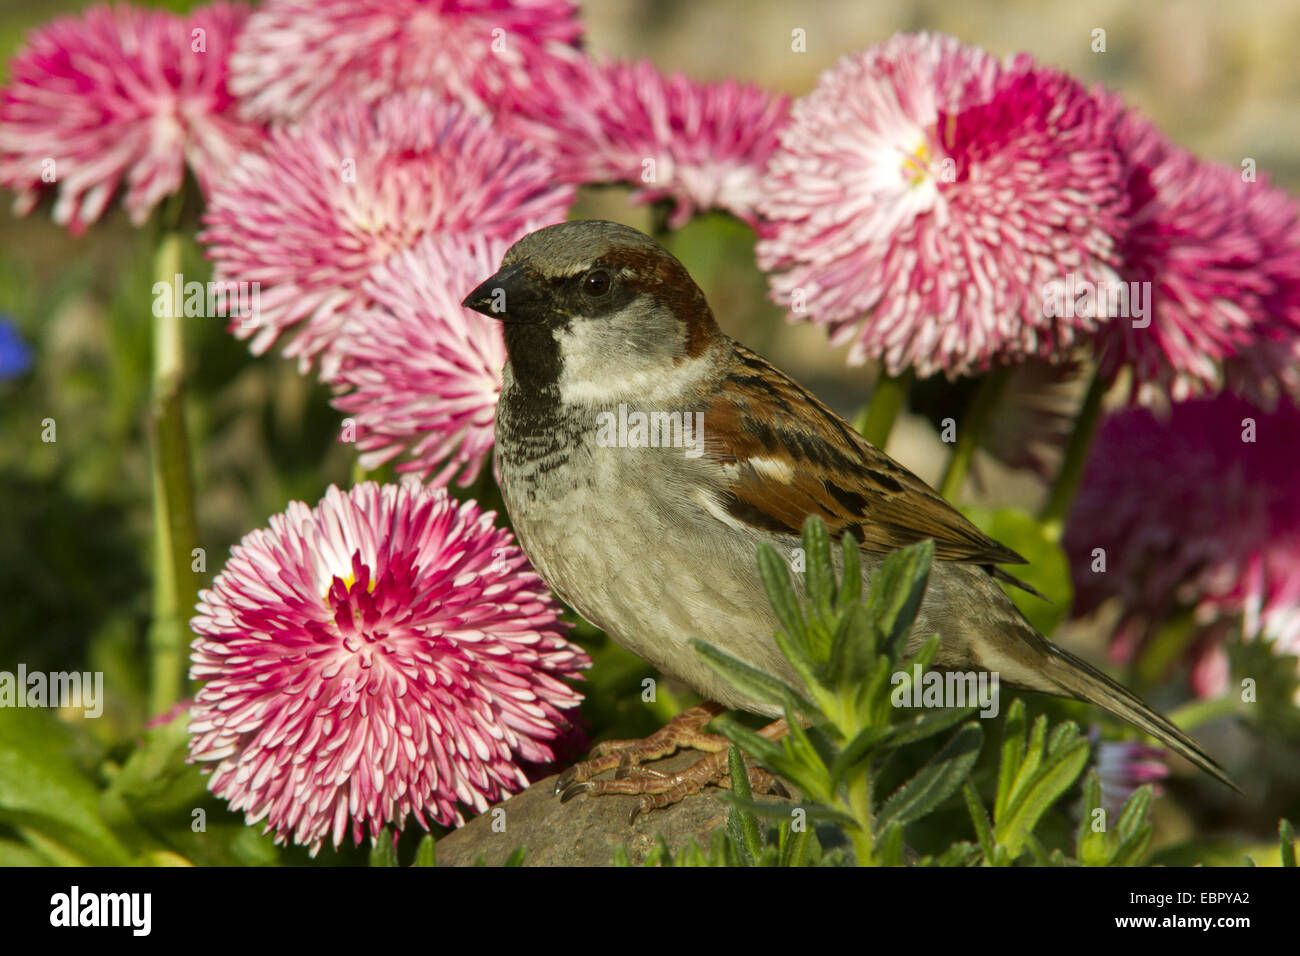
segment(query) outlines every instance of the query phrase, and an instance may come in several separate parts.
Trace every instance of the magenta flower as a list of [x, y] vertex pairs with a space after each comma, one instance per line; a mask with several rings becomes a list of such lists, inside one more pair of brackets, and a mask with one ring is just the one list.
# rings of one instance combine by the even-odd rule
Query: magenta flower
[[483, 112], [515, 88], [529, 85], [531, 75], [553, 57], [575, 59], [583, 30], [571, 0], [268, 0], [256, 9], [233, 57], [231, 85], [248, 116], [264, 120], [301, 118], [316, 104], [377, 100], [391, 93], [424, 89], [435, 90]]
[[1117, 813], [1137, 789], [1146, 784], [1152, 785], [1154, 795], [1158, 796], [1163, 792], [1159, 782], [1169, 776], [1169, 769], [1165, 761], [1169, 754], [1164, 748], [1135, 741], [1102, 741], [1095, 744], [1094, 757], [1102, 793], [1103, 806], [1111, 813]]
[[288, 838], [317, 852], [326, 839], [339, 847], [350, 827], [354, 843], [412, 815], [420, 825], [463, 823], [457, 802], [480, 812], [503, 795], [527, 784], [517, 760], [551, 761], [548, 744], [568, 728], [561, 711], [575, 707], [581, 697], [559, 678], [573, 678], [590, 660], [564, 639], [558, 606], [506, 532], [472, 502], [459, 505], [441, 489], [423, 487], [412, 479], [399, 486], [366, 482], [345, 493], [332, 486], [314, 510], [299, 501], [242, 540], [196, 609], [191, 678], [204, 681], [191, 710], [190, 760], [214, 763], [208, 788], [282, 841]]
[[217, 280], [260, 282], [260, 313], [256, 321], [231, 324], [236, 335], [252, 338], [251, 349], [260, 355], [290, 327], [300, 329], [284, 354], [298, 357], [304, 371], [321, 355], [326, 378], [335, 373], [340, 356], [330, 349], [346, 320], [373, 304], [363, 287], [372, 269], [426, 235], [452, 234], [512, 241], [526, 233], [564, 218], [574, 188], [556, 183], [554, 169], [532, 149], [503, 135], [491, 123], [429, 93], [396, 95], [372, 106], [357, 101], [316, 111], [300, 124], [273, 130], [265, 155], [247, 155], [211, 198], [203, 235]]
[[133, 224], [141, 225], [160, 201], [181, 188], [187, 163], [206, 193], [243, 150], [257, 148], [264, 136], [260, 128], [237, 120], [226, 84], [227, 56], [248, 9], [220, 2], [182, 16], [125, 6], [88, 8], [82, 15], [59, 18], [33, 32], [10, 66], [10, 81], [0, 93], [0, 184], [17, 191], [16, 215], [29, 213], [47, 189], [58, 191], [52, 218], [78, 235], [99, 219], [123, 182], [126, 188], [125, 204]]
[[1119, 158], [1112, 144], [1114, 116], [1071, 79], [1019, 55], [1001, 63], [988, 54], [941, 35], [899, 35], [824, 72], [814, 92], [796, 101], [761, 186], [760, 212], [771, 224], [758, 248], [760, 265], [771, 272], [772, 298], [791, 309], [791, 319], [805, 318], [831, 328], [833, 342], [851, 341], [850, 362], [880, 359], [893, 375], [910, 366], [921, 376], [941, 370], [953, 377], [1031, 355], [1056, 359], [1099, 320], [1047, 307], [1045, 287], [1068, 280], [1111, 281], [1126, 203]]
[[636, 202], [672, 200], [675, 205], [668, 224], [677, 229], [699, 210], [723, 209], [753, 225], [763, 167], [777, 145], [777, 133], [788, 117], [789, 98], [733, 81], [699, 84], [680, 74], [665, 76], [649, 62], [600, 64], [584, 59], [574, 63], [555, 60], [534, 76], [532, 85], [518, 92], [503, 120], [510, 128], [551, 155], [565, 179], [577, 183], [624, 183], [634, 186]]
[[1072, 563], [1075, 592], [1074, 614], [1087, 615], [1107, 601], [1115, 601], [1122, 616], [1110, 649], [1116, 661], [1130, 661], [1162, 625], [1183, 609], [1191, 609], [1199, 631], [1192, 660], [1192, 687], [1200, 696], [1214, 696], [1226, 689], [1228, 669], [1222, 641], [1238, 630], [1248, 639], [1271, 640], [1280, 654], [1300, 651], [1300, 500], [1295, 493], [1294, 458], [1300, 443], [1300, 409], [1285, 399], [1270, 413], [1228, 393], [1173, 405], [1166, 422], [1140, 407], [1110, 416], [1100, 424], [1081, 488], [1068, 523], [1064, 543]]
[[340, 352], [344, 357], [332, 383], [350, 390], [333, 400], [335, 407], [354, 418], [361, 467], [371, 470], [406, 450], [410, 459], [397, 467], [424, 477], [435, 471], [434, 484], [444, 484], [459, 472], [458, 485], [472, 484], [493, 446], [495, 413], [506, 356], [500, 324], [460, 306], [465, 294], [498, 267], [509, 243], [497, 240], [472, 243], [453, 237], [426, 237], [415, 248], [396, 254], [374, 270], [363, 289], [375, 304], [351, 320], [341, 333]]
[[[1148, 315], [1116, 318], [1098, 332], [1101, 371], [1113, 380], [1125, 368], [1132, 370], [1134, 401], [1144, 404], [1171, 399], [1181, 401], [1201, 393], [1217, 391], [1225, 382], [1225, 364], [1230, 362], [1227, 384], [1260, 400], [1277, 399], [1279, 377], [1294, 376], [1300, 342], [1300, 232], [1295, 201], [1262, 181], [1244, 182], [1241, 169], [1206, 163], [1168, 142], [1152, 125], [1133, 111], [1125, 111], [1119, 124], [1117, 142], [1124, 157], [1131, 207], [1129, 228], [1122, 247], [1122, 279], [1145, 284]], [[1118, 110], [1119, 99], [1100, 93]]]

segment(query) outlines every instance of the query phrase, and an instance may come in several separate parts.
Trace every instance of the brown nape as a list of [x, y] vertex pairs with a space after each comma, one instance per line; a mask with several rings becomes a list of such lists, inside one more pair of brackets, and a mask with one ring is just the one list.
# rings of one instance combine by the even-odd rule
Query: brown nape
[[721, 338], [721, 332], [703, 293], [683, 265], [666, 250], [625, 246], [612, 249], [600, 258], [602, 262], [613, 269], [628, 268], [634, 275], [624, 281], [633, 288], [651, 295], [658, 303], [667, 308], [682, 322], [686, 330], [685, 348], [688, 358], [697, 358]]

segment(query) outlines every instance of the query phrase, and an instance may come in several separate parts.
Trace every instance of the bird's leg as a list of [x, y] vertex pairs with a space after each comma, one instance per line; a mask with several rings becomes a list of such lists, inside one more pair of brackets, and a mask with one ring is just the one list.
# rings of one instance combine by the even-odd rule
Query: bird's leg
[[[687, 768], [674, 773], [665, 773], [637, 765], [622, 766], [615, 778], [604, 780], [579, 780], [562, 778], [557, 788], [565, 802], [583, 792], [593, 795], [620, 794], [638, 795], [642, 798], [630, 817], [633, 821], [640, 813], [672, 805], [710, 785], [729, 786], [727, 740], [717, 735], [703, 735], [696, 729], [694, 733], [703, 737], [713, 737], [722, 742], [715, 746], [710, 742], [710, 753]], [[756, 767], [748, 767], [748, 775], [751, 786], [756, 792], [769, 793], [780, 786], [769, 772]], [[759, 733], [770, 740], [779, 739], [789, 731], [785, 719], [780, 719], [764, 727]], [[692, 744], [695, 749], [706, 749]]]
[[644, 739], [604, 741], [593, 747], [590, 758], [573, 766], [559, 777], [556, 786], [557, 794], [574, 784], [581, 784], [608, 770], [617, 768], [621, 773], [643, 762], [668, 756], [685, 747], [711, 753], [726, 749], [727, 740], [719, 735], [704, 734], [704, 727], [726, 709], [720, 705], [712, 702], [705, 702], [686, 709], [674, 717], [662, 728]]

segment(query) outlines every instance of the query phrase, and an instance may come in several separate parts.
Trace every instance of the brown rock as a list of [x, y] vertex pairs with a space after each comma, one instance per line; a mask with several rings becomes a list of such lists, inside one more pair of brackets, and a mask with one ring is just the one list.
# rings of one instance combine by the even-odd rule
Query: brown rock
[[[619, 795], [593, 797], [583, 794], [563, 804], [554, 792], [556, 777], [552, 776], [502, 802], [436, 844], [438, 866], [471, 866], [481, 855], [488, 866], [499, 866], [520, 846], [526, 847], [524, 866], [611, 866], [616, 846], [623, 844], [633, 865], [642, 864], [662, 833], [672, 851], [687, 846], [691, 838], [707, 849], [712, 830], [725, 824], [730, 807], [717, 788], [709, 788], [667, 808], [640, 814], [633, 823], [628, 820], [640, 797]], [[659, 771], [677, 771], [701, 758], [697, 752], [684, 752], [652, 764]]]

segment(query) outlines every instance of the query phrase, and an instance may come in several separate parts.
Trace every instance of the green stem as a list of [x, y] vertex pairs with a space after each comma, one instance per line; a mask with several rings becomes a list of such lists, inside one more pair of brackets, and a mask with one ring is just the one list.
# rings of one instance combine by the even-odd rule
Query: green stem
[[1066, 520], [1084, 471], [1095, 430], [1100, 418], [1102, 403], [1107, 387], [1099, 374], [1095, 372], [1077, 417], [1056, 479], [1040, 515], [1040, 522], [1049, 539], [1058, 542], [1062, 537]]
[[950, 501], [955, 501], [961, 490], [975, 452], [979, 445], [1001, 397], [1010, 374], [1009, 368], [998, 368], [988, 373], [980, 383], [973, 400], [958, 428], [957, 442], [942, 479], [939, 489], [941, 495]]
[[1168, 713], [1168, 719], [1184, 731], [1191, 731], [1197, 727], [1215, 720], [1236, 715], [1239, 711], [1239, 698], [1230, 693], [1222, 697], [1190, 701]]
[[675, 202], [671, 199], [664, 198], [653, 201], [650, 208], [651, 218], [651, 236], [658, 242], [663, 244], [672, 231], [668, 223], [675, 208]]
[[855, 428], [872, 444], [883, 451], [886, 445], [893, 426], [906, 401], [909, 389], [914, 377], [913, 371], [909, 368], [896, 377], [882, 371], [868, 406], [860, 413], [855, 422]]
[[871, 809], [871, 779], [869, 770], [862, 773], [848, 784], [848, 809], [858, 824], [850, 834], [854, 844], [857, 865], [863, 867], [876, 865], [874, 849], [873, 816]]
[[[154, 533], [154, 569], [153, 616], [149, 643], [151, 678], [149, 706], [153, 715], [163, 713], [181, 698], [189, 635], [187, 620], [195, 600], [199, 578], [193, 569], [194, 549], [198, 548], [188, 441], [184, 412], [184, 350], [180, 303], [173, 303], [169, 314], [155, 318], [153, 339], [152, 402], [149, 421], [151, 442]], [[182, 267], [182, 246], [179, 232], [163, 232], [154, 259], [154, 278], [170, 286]]]

